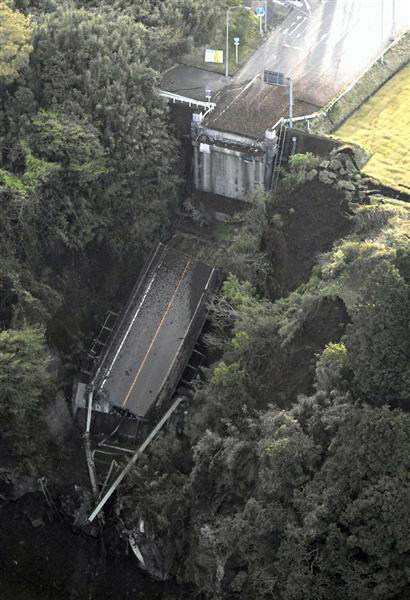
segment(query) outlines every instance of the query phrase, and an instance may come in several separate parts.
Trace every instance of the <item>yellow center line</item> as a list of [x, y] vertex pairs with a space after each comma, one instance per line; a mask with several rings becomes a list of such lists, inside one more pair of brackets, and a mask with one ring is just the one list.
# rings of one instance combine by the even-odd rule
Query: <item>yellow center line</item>
[[148, 356], [153, 346], [161, 328], [174, 300], [179, 288], [182, 281], [193, 259], [189, 259], [181, 276], [179, 280], [172, 296], [163, 315], [158, 327], [141, 364], [131, 385], [126, 396], [122, 406], [125, 406], [144, 366]]

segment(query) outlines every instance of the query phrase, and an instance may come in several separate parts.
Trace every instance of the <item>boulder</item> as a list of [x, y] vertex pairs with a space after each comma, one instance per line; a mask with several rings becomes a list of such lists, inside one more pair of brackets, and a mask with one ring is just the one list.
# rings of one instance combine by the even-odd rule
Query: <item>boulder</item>
[[318, 173], [316, 169], [311, 169], [306, 175], [306, 179], [307, 181], [311, 181], [315, 179]]
[[357, 169], [353, 162], [350, 158], [347, 158], [345, 161], [345, 167], [347, 172], [350, 177], [354, 178], [357, 172]]
[[336, 170], [337, 171], [343, 168], [343, 164], [342, 163], [339, 159], [333, 158], [330, 162], [329, 168], [332, 170]]
[[359, 170], [367, 163], [367, 162], [371, 155], [365, 150], [359, 146], [355, 144], [346, 144], [336, 148], [331, 151], [331, 157], [335, 158], [344, 155], [349, 157]]
[[355, 192], [357, 190], [356, 189], [354, 185], [351, 181], [341, 180], [339, 180], [336, 185], [337, 188], [340, 189], [351, 192]]
[[329, 165], [330, 165], [330, 161], [328, 160], [323, 160], [319, 165], [319, 167], [324, 169], [328, 169]]
[[319, 174], [319, 181], [324, 184], [332, 185], [334, 182], [335, 176], [336, 178], [335, 174], [328, 171], [320, 171]]

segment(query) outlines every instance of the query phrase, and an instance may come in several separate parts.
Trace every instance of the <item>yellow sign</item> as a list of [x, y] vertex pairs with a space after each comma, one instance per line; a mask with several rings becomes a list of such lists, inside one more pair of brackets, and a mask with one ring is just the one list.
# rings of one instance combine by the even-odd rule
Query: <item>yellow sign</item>
[[205, 62], [220, 64], [223, 64], [223, 54], [224, 54], [222, 50], [214, 49], [206, 49], [205, 52]]

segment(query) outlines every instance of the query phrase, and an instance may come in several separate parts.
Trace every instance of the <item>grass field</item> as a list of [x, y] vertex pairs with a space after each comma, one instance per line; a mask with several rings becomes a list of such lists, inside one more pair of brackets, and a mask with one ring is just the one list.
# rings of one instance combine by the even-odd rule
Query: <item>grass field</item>
[[373, 154], [363, 170], [367, 174], [376, 178], [388, 185], [410, 193], [410, 63], [403, 68], [358, 110], [337, 130], [333, 133], [336, 137], [359, 144], [369, 150]]

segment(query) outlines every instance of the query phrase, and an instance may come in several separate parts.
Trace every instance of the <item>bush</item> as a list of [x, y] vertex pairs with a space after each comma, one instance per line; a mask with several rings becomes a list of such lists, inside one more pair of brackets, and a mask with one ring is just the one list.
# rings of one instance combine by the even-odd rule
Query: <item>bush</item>
[[296, 154], [290, 157], [288, 163], [287, 172], [284, 173], [281, 180], [281, 187], [286, 190], [290, 190], [303, 184], [307, 181], [312, 179], [316, 174], [315, 170], [321, 161], [320, 157], [315, 156], [310, 152], [303, 154]]

